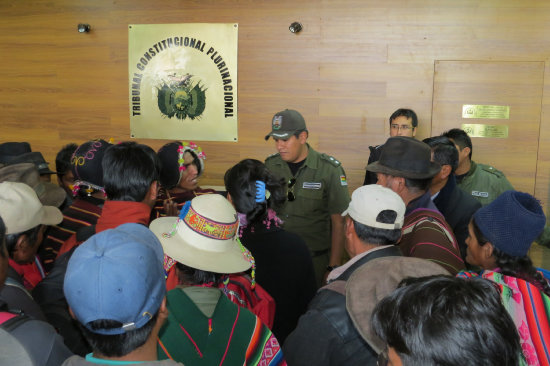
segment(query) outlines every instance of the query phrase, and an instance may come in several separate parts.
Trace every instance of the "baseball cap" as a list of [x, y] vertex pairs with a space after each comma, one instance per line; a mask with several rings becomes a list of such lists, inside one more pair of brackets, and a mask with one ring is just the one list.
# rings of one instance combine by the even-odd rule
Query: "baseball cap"
[[34, 190], [26, 184], [18, 182], [4, 182], [0, 184], [0, 216], [3, 220], [6, 226], [6, 234], [20, 233], [33, 228], [41, 224], [48, 225], [57, 225], [62, 221], [63, 217], [61, 212], [57, 207], [49, 206], [43, 206], [39, 200]]
[[[63, 287], [65, 296], [77, 320], [91, 332], [106, 335], [120, 334], [143, 327], [158, 311], [166, 292], [163, 264], [163, 248], [153, 233], [145, 226], [133, 223], [121, 225], [114, 229], [103, 231], [94, 235], [75, 250], [68, 264]], [[101, 319], [121, 322], [122, 326], [117, 328], [101, 329], [93, 329], [89, 323]]]
[[[403, 225], [405, 211], [406, 207], [401, 197], [390, 189], [376, 184], [372, 184], [359, 187], [353, 192], [349, 206], [342, 214], [342, 216], [350, 215], [352, 219], [364, 225], [376, 228], [392, 230], [395, 229], [401, 229]], [[377, 218], [380, 212], [385, 210], [394, 210], [397, 214], [394, 223], [386, 223], [378, 222]]]
[[272, 123], [272, 130], [269, 134], [265, 136], [265, 140], [268, 140], [271, 135], [275, 138], [284, 140], [289, 138], [297, 131], [306, 130], [306, 126], [305, 121], [303, 117], [300, 113], [295, 110], [285, 109], [285, 110], [277, 113], [273, 116]]

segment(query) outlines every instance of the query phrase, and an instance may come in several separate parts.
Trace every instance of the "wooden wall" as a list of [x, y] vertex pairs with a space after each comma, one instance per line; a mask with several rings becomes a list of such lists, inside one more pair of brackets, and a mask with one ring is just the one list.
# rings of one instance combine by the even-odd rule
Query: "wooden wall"
[[[285, 0], [281, 1], [221, 0], [173, 0], [167, 1], [129, 0], [1, 0], [0, 5], [0, 125], [0, 141], [27, 140], [53, 163], [56, 151], [67, 142], [80, 142], [97, 137], [129, 140], [127, 41], [128, 24], [204, 22], [239, 22], [239, 143], [199, 143], [208, 155], [204, 184], [221, 184], [225, 169], [246, 156], [261, 159], [275, 151], [272, 143], [263, 140], [275, 112], [288, 107], [302, 111], [310, 131], [310, 143], [318, 150], [332, 154], [344, 163], [351, 189], [361, 185], [370, 145], [384, 142], [389, 133], [387, 118], [398, 107], [414, 108], [420, 119], [419, 138], [430, 136], [434, 72], [436, 60], [533, 61], [545, 62], [540, 137], [537, 164], [535, 193], [547, 206], [550, 189], [550, 92], [549, 64], [550, 4], [547, 0], [390, 0]], [[300, 21], [305, 28], [299, 35], [289, 33], [288, 27], [292, 21]], [[91, 34], [79, 34], [75, 28], [79, 22], [92, 24]], [[141, 140], [156, 149], [165, 142], [158, 140]], [[505, 172], [512, 167], [497, 166]]]

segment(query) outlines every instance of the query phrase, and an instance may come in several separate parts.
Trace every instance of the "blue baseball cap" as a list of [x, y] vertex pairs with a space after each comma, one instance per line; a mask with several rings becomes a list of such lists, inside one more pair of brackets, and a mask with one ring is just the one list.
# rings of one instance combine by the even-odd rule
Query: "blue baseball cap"
[[[158, 311], [166, 292], [163, 264], [164, 256], [162, 246], [154, 234], [146, 227], [140, 224], [130, 223], [94, 235], [75, 250], [68, 264], [64, 282], [64, 291], [67, 301], [78, 321], [92, 332], [107, 335], [120, 334], [143, 327]], [[101, 319], [118, 321], [123, 325], [117, 328], [101, 329], [92, 329], [90, 322]]]

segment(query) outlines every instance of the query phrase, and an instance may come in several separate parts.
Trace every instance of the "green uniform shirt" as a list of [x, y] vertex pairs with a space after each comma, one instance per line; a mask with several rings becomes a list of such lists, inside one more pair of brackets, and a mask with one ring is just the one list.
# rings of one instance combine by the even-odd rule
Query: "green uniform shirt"
[[[292, 201], [287, 201], [277, 214], [284, 222], [284, 229], [297, 234], [302, 237], [311, 251], [323, 251], [331, 248], [331, 223], [330, 214], [341, 214], [348, 206], [350, 199], [345, 173], [340, 162], [330, 156], [317, 152], [308, 145], [308, 154], [304, 164], [295, 175], [296, 181], [292, 189], [296, 199]], [[293, 177], [287, 163], [281, 159], [278, 153], [267, 158], [265, 163], [268, 169], [274, 174], [285, 178], [287, 182]]]
[[463, 191], [477, 199], [483, 206], [486, 206], [502, 193], [508, 190], [513, 190], [513, 187], [502, 172], [489, 165], [477, 164], [473, 161], [471, 161], [471, 168], [461, 182], [457, 182], [457, 184]]

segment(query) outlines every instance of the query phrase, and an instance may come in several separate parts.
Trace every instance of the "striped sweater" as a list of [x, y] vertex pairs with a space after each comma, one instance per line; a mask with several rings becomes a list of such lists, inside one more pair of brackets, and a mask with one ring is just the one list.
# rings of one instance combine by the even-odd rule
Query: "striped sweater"
[[522, 279], [487, 270], [480, 273], [468, 271], [459, 273], [457, 277], [467, 278], [480, 276], [496, 284], [500, 291], [502, 303], [512, 318], [518, 330], [520, 337], [520, 342], [525, 360], [521, 363], [532, 366], [539, 365], [550, 365], [550, 297], [539, 290], [532, 284]]
[[50, 271], [57, 256], [59, 250], [63, 243], [68, 239], [80, 228], [86, 226], [95, 225], [102, 211], [103, 200], [92, 197], [79, 197], [73, 201], [73, 204], [63, 210], [63, 220], [60, 224], [50, 227], [40, 248], [39, 255], [46, 273]]
[[[257, 317], [247, 310], [231, 302], [227, 297], [220, 293], [215, 309], [211, 317], [207, 317], [197, 306], [193, 300], [179, 287], [167, 293], [167, 305], [170, 315], [159, 333], [158, 348], [158, 359], [171, 359], [189, 365], [285, 365], [280, 345], [269, 329]], [[201, 291], [212, 291], [212, 289], [203, 287]]]
[[452, 230], [439, 212], [425, 208], [419, 208], [409, 213], [405, 218], [404, 225], [402, 229], [402, 238], [399, 244], [400, 250], [404, 256], [415, 257], [429, 260], [440, 265], [454, 275], [466, 267], [461, 257], [459, 248]]

